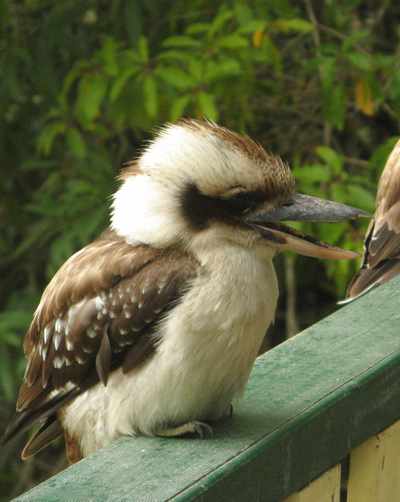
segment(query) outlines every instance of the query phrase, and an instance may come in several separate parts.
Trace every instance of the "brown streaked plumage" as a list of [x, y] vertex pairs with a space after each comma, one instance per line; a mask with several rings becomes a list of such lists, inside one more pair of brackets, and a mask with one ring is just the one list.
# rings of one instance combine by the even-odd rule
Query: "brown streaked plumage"
[[361, 267], [350, 283], [347, 293], [347, 298], [351, 300], [372, 288], [388, 281], [400, 272], [400, 139], [393, 149], [387, 161], [379, 182], [376, 200], [376, 211], [367, 231], [364, 246], [364, 253]]
[[[39, 450], [63, 432], [56, 419], [59, 410], [79, 393], [101, 381], [106, 385], [109, 373], [120, 366], [126, 372], [139, 365], [146, 357], [150, 357], [157, 340], [152, 334], [158, 321], [179, 298], [196, 270], [197, 262], [187, 254], [172, 249], [162, 251], [146, 246], [130, 246], [109, 229], [103, 236], [74, 255], [61, 267], [46, 289], [25, 339], [24, 349], [28, 361], [24, 381], [21, 386], [17, 402], [17, 415], [6, 434], [7, 438], [30, 426], [34, 421], [49, 417], [45, 423], [28, 443], [23, 452], [24, 459]], [[69, 449], [74, 440], [69, 436]]]

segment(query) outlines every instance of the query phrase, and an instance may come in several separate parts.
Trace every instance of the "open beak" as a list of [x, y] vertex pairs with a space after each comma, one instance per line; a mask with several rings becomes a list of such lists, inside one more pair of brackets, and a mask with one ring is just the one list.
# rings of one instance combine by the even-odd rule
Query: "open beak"
[[270, 241], [271, 245], [279, 250], [290, 250], [306, 256], [329, 259], [351, 259], [357, 257], [357, 253], [326, 244], [280, 223], [282, 221], [332, 222], [354, 219], [361, 217], [371, 217], [368, 213], [346, 205], [302, 194], [295, 194], [284, 205], [270, 210], [260, 208], [253, 212], [246, 215], [245, 222], [260, 233], [263, 238]]

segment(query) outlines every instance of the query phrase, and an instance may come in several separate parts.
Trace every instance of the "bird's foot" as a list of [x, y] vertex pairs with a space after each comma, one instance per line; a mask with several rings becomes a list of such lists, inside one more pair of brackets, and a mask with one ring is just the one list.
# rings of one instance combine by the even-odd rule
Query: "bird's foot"
[[213, 431], [212, 427], [208, 424], [204, 422], [198, 421], [191, 421], [176, 427], [172, 428], [165, 429], [157, 432], [156, 435], [163, 437], [177, 437], [187, 435], [189, 434], [196, 435], [202, 439], [213, 435]]

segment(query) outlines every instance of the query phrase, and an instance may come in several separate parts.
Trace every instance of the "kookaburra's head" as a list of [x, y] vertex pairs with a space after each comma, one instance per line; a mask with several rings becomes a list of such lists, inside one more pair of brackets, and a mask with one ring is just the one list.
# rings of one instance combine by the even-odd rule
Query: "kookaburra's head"
[[209, 122], [185, 120], [175, 124], [166, 126], [149, 145], [139, 159], [130, 165], [122, 175], [123, 184], [114, 196], [112, 220], [113, 229], [132, 244], [141, 243], [158, 248], [181, 246], [188, 248], [226, 243], [248, 247], [267, 247], [271, 252], [288, 249], [309, 256], [325, 258], [353, 258], [355, 254], [315, 241], [278, 222], [286, 220], [317, 221], [334, 221], [359, 217], [363, 212], [343, 205], [295, 193], [295, 181], [288, 166], [278, 158], [270, 155], [258, 144], [252, 140]]

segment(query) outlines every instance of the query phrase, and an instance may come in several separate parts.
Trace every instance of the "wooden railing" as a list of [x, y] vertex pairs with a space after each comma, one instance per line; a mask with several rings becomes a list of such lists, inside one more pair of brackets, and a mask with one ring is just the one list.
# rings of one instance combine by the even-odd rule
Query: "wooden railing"
[[400, 346], [400, 277], [349, 305], [260, 357], [257, 361], [244, 397], [236, 406], [233, 418], [216, 427], [214, 436], [208, 440], [188, 439], [124, 438], [69, 468], [16, 499], [20, 501], [136, 501], [191, 500], [229, 502], [239, 501], [334, 502], [400, 502]]

